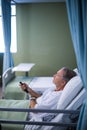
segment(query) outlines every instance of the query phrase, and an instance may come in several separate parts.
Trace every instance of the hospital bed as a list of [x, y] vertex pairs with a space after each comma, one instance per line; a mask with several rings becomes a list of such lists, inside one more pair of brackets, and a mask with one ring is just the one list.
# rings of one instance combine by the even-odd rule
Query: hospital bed
[[29, 78], [25, 76], [16, 76], [14, 70], [13, 72], [12, 68], [9, 68], [3, 73], [2, 78], [2, 98], [8, 99], [12, 99], [19, 100], [26, 99], [26, 93], [25, 93], [20, 89], [19, 84], [20, 81], [24, 81], [28, 83], [33, 79], [31, 78]]
[[[15, 127], [18, 126], [14, 124], [18, 124], [19, 124], [19, 126], [23, 125], [22, 129], [24, 129], [24, 126], [26, 126], [26, 130], [27, 130], [27, 127], [29, 127], [29, 130], [31, 129], [32, 130], [66, 130], [67, 128], [71, 126], [71, 128], [75, 129], [77, 124], [77, 122], [75, 122], [79, 120], [74, 121], [76, 120], [79, 115], [79, 112], [85, 98], [86, 92], [84, 88], [81, 80], [80, 75], [77, 75], [77, 76], [73, 78], [67, 83], [59, 100], [57, 106], [57, 110], [45, 110], [29, 109], [26, 107], [27, 109], [26, 109], [22, 107], [22, 109], [20, 108], [20, 104], [17, 110], [16, 106], [16, 102], [14, 107], [14, 105], [11, 107], [10, 105], [10, 108], [6, 107], [4, 107], [5, 102], [7, 102], [7, 105], [9, 100], [10, 102], [10, 100], [4, 99], [6, 100], [1, 99], [1, 101], [3, 105], [2, 106], [0, 102], [0, 113], [3, 111], [15, 111], [25, 112], [36, 111], [49, 113], [50, 112], [56, 113], [54, 117], [55, 118], [50, 119], [50, 122], [47, 118], [47, 120], [45, 120], [35, 117], [34, 118], [32, 121], [27, 121], [27, 116], [26, 114], [26, 119], [22, 120], [21, 118], [19, 122], [17, 115], [15, 119], [14, 118], [14, 112], [10, 114], [13, 114], [11, 120], [8, 118], [7, 120], [4, 116], [4, 120], [3, 118], [3, 114], [2, 116], [0, 115], [0, 123], [3, 130], [5, 124], [6, 128], [9, 127], [9, 130], [10, 130], [10, 126], [11, 127], [14, 125]], [[9, 117], [8, 112], [6, 113], [7, 117]], [[29, 102], [26, 102], [26, 103], [28, 107], [29, 103]], [[27, 100], [21, 100], [23, 102]], [[12, 100], [14, 103], [15, 101], [16, 100]], [[63, 113], [61, 112], [65, 112], [65, 114]], [[25, 125], [27, 124], [28, 126]], [[15, 130], [17, 129], [16, 127]], [[9, 104], [11, 105], [11, 103]], [[11, 129], [13, 130], [13, 128]], [[72, 114], [73, 113], [75, 114]]]
[[3, 73], [2, 78], [2, 88], [3, 98], [7, 99], [11, 99], [20, 100], [26, 99], [27, 94], [21, 90], [20, 85], [19, 87], [19, 82], [21, 81], [27, 83], [32, 89], [41, 93], [43, 93], [47, 88], [54, 87], [54, 85], [52, 81], [53, 79], [53, 77], [38, 77], [22, 76], [16, 76], [15, 71], [14, 72], [12, 68], [9, 68]]

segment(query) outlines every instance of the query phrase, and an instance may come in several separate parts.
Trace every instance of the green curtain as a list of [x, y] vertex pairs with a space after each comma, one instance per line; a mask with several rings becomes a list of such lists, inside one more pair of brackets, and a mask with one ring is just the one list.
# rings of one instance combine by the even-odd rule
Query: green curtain
[[[76, 56], [77, 64], [79, 70], [84, 86], [86, 89], [87, 92], [87, 0], [66, 0], [66, 4], [68, 16], [70, 28], [73, 44]], [[87, 130], [87, 96], [83, 104], [80, 115], [79, 120], [77, 127], [77, 130]]]

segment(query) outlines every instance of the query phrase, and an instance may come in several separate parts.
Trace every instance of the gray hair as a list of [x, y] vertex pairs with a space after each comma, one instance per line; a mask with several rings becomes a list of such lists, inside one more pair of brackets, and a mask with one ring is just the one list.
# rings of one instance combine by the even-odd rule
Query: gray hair
[[63, 77], [64, 81], [65, 79], [67, 83], [71, 78], [72, 78], [77, 75], [76, 72], [72, 70], [67, 68], [68, 67], [64, 67], [62, 68], [64, 72]]

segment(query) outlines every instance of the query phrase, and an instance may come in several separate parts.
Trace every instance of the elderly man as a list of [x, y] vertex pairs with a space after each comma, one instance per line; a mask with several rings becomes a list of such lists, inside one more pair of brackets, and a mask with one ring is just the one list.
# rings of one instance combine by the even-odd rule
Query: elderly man
[[[49, 89], [45, 91], [42, 95], [34, 91], [25, 83], [21, 83], [20, 85], [22, 90], [30, 94], [31, 95], [29, 107], [31, 108], [44, 109], [55, 109], [57, 108], [57, 104], [60, 97], [65, 86], [69, 80], [75, 76], [76, 76], [76, 73], [73, 71], [65, 67], [62, 68], [58, 71], [57, 72], [53, 77], [53, 83], [55, 84], [55, 88]], [[30, 112], [28, 116], [29, 120], [34, 121], [40, 121], [45, 120], [43, 121], [51, 120], [55, 115], [52, 113], [38, 113], [40, 112], [36, 113]], [[35, 130], [37, 126], [37, 128], [40, 126], [30, 125], [25, 125], [25, 126], [24, 130], [31, 130], [29, 129]]]
[[56, 109], [58, 100], [59, 99], [66, 84], [72, 77], [76, 76], [76, 73], [73, 71], [65, 67], [62, 68], [58, 71], [57, 72], [53, 77], [53, 83], [55, 84], [55, 88], [46, 90], [42, 95], [38, 93], [33, 90], [25, 83], [21, 83], [20, 85], [22, 90], [30, 94], [31, 95], [29, 107], [32, 108], [38, 108], [43, 109], [41, 108], [45, 109], [43, 108], [48, 109]]

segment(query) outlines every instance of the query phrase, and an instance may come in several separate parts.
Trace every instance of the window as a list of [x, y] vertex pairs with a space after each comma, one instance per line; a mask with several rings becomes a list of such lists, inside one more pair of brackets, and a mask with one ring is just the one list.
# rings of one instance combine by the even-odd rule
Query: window
[[[17, 48], [16, 35], [16, 9], [15, 5], [11, 5], [11, 12], [12, 10], [11, 17], [11, 38], [12, 36], [11, 41], [11, 49], [10, 47], [11, 52], [15, 53], [16, 51], [17, 53]], [[5, 49], [3, 48], [5, 48], [4, 43], [3, 29], [2, 22], [2, 18], [1, 9], [1, 5], [0, 7], [0, 53], [3, 53]]]

